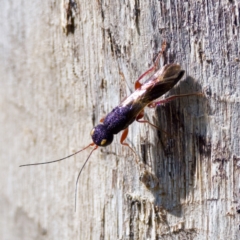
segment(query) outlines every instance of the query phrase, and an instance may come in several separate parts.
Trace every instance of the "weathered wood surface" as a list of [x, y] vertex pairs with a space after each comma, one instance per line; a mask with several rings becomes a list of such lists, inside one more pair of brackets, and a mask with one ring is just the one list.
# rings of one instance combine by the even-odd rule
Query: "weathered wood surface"
[[[1, 77], [0, 102], [0, 132], [1, 196], [0, 239], [7, 239], [181, 239], [239, 239], [240, 218], [237, 209], [239, 205], [240, 139], [239, 117], [240, 113], [240, 70], [240, 5], [239, 1], [115, 1], [77, 1], [76, 13], [70, 11], [66, 1], [12, 1], [2, 1], [0, 9], [2, 20], [0, 30]], [[128, 142], [139, 152], [139, 157], [160, 182], [158, 188], [149, 191], [139, 179], [139, 172], [131, 152], [117, 143], [120, 139], [118, 135], [112, 145], [93, 154], [79, 181], [76, 214], [74, 210], [74, 190], [77, 174], [88, 154], [89, 150], [61, 163], [18, 169], [19, 164], [40, 162], [60, 158], [80, 149], [91, 142], [89, 132], [98, 121], [132, 91], [134, 80], [150, 66], [164, 39], [169, 44], [166, 58], [168, 62], [180, 63], [186, 73], [183, 79], [169, 94], [174, 94], [204, 91], [205, 97], [189, 97], [180, 99], [146, 112], [146, 117], [169, 133], [168, 137], [147, 125], [134, 123], [130, 128]]]

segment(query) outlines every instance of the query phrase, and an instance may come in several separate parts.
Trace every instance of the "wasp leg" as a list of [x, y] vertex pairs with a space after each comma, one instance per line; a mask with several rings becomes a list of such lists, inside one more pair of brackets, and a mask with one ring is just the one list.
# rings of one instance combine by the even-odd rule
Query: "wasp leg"
[[162, 45], [162, 49], [159, 52], [153, 64], [154, 64], [154, 65], [140, 76], [135, 83], [135, 90], [141, 87], [142, 85], [139, 81], [144, 77], [153, 71], [157, 69], [159, 60], [161, 56], [164, 52], [166, 49], [166, 43], [165, 41]]
[[135, 83], [135, 90], [140, 88], [142, 85], [139, 81], [148, 74], [156, 69], [155, 65], [149, 69], [140, 76]]
[[169, 134], [165, 131], [161, 129], [157, 126], [146, 120], [139, 120], [142, 119], [144, 116], [144, 111], [143, 111], [136, 117], [136, 121], [140, 123], [147, 123], [158, 130], [166, 134], [167, 135]]
[[120, 141], [121, 144], [128, 147], [128, 149], [129, 147], [131, 151], [135, 154], [136, 158], [136, 161], [138, 165], [138, 160], [137, 155], [135, 151], [133, 149], [128, 143], [124, 142], [127, 137], [128, 133], [128, 128], [127, 128], [123, 131]]
[[103, 118], [101, 118], [99, 122], [103, 123], [105, 118], [104, 116]]
[[160, 130], [157, 126], [146, 120], [139, 120], [142, 119], [144, 116], [144, 111], [143, 111], [136, 117], [136, 121], [140, 123], [147, 123], [152, 126], [159, 130]]
[[159, 101], [153, 102], [148, 105], [148, 107], [153, 108], [154, 108], [159, 105], [162, 104], [168, 103], [169, 102], [177, 98], [189, 96], [195, 96], [193, 95], [203, 96], [203, 93], [193, 93], [191, 94], [186, 94], [178, 95], [174, 95], [170, 97]]

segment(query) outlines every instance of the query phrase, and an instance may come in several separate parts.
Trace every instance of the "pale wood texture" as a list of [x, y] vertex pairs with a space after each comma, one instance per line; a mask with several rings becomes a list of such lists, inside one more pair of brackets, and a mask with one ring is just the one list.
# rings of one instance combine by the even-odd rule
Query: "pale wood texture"
[[[1, 196], [0, 239], [8, 240], [21, 239], [79, 239], [83, 240], [110, 239], [239, 239], [240, 215], [236, 212], [239, 205], [240, 171], [240, 129], [239, 125], [240, 105], [240, 63], [240, 1], [192, 1], [76, 1], [76, 10], [65, 1], [1, 1], [0, 52], [1, 56], [0, 135]], [[77, 212], [74, 211], [74, 191], [77, 174], [88, 154], [89, 149], [61, 163], [18, 169], [19, 164], [33, 163], [57, 159], [77, 151], [91, 142], [89, 133], [95, 124], [133, 90], [134, 82], [152, 63], [164, 40], [169, 44], [165, 61], [179, 63], [186, 72], [185, 77], [169, 94], [204, 92], [204, 97], [186, 97], [146, 112], [146, 118], [168, 132], [168, 136], [147, 125], [134, 123], [129, 130], [128, 142], [135, 148], [141, 161], [145, 162], [148, 169], [160, 184], [154, 189], [147, 189], [139, 179], [140, 174], [132, 152], [118, 144], [120, 136], [116, 137], [112, 145], [94, 152], [79, 181], [77, 200]]]

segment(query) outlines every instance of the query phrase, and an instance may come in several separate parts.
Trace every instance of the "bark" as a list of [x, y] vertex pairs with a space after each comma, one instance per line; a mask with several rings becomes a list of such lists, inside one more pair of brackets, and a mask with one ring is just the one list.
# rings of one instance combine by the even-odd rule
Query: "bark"
[[[239, 1], [192, 1], [66, 1], [1, 1], [0, 49], [1, 57], [0, 135], [1, 195], [0, 239], [186, 239], [238, 239], [240, 204], [239, 200], [240, 134], [239, 121], [240, 107], [239, 102], [240, 80], [240, 5]], [[165, 40], [168, 46], [164, 62], [179, 63], [186, 72], [182, 80], [167, 95], [203, 92], [203, 97], [197, 96], [181, 98], [152, 110], [146, 109], [145, 117], [167, 133], [157, 130], [146, 124], [133, 123], [129, 128], [128, 143], [137, 151], [140, 161], [148, 171], [143, 175], [131, 151], [120, 144], [120, 136], [116, 136], [114, 141], [109, 147], [99, 149], [93, 153], [79, 180], [77, 199], [77, 211], [74, 210], [74, 196], [75, 184], [79, 170], [90, 152], [90, 148], [60, 163], [21, 168], [17, 167], [22, 164], [48, 161], [60, 158], [79, 150], [91, 142], [90, 131], [107, 113], [134, 90], [134, 81], [152, 65], [153, 60]]]

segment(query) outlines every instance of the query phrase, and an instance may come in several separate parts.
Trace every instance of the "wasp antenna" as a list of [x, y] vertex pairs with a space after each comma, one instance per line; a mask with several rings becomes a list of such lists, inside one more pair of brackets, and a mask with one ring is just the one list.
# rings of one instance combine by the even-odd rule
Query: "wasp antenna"
[[84, 168], [86, 164], [90, 158], [92, 154], [98, 147], [99, 146], [95, 145], [95, 148], [91, 150], [90, 154], [89, 155], [85, 161], [83, 165], [78, 174], [77, 181], [76, 179], [75, 194], [75, 211], [76, 213], [76, 208], [77, 194], [77, 189], [78, 181], [80, 177], [81, 173]]
[[38, 163], [28, 164], [20, 165], [19, 167], [31, 166], [36, 165], [40, 165], [52, 163], [61, 161], [71, 157], [77, 154], [91, 146], [93, 146], [96, 144], [92, 143], [90, 144], [84, 148], [66, 157], [56, 160], [46, 162]]

